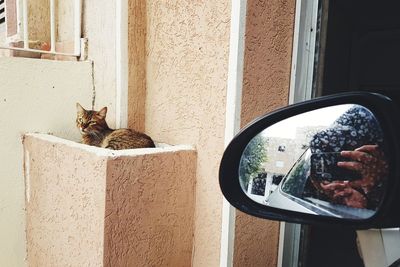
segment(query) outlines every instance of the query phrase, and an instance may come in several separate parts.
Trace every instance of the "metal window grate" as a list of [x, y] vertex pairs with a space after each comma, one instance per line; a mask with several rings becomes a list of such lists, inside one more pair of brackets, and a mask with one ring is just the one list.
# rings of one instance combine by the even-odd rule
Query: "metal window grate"
[[5, 0], [0, 0], [0, 24], [6, 23], [5, 22]]
[[[55, 6], [57, 0], [49, 0], [50, 10], [50, 25], [42, 25], [42, 27], [47, 27], [50, 31], [50, 50], [43, 50], [33, 49], [29, 47], [29, 28], [28, 23], [29, 19], [28, 4], [28, 0], [15, 0], [17, 4], [17, 12], [18, 20], [17, 18], [18, 27], [17, 40], [23, 42], [23, 47], [5, 46], [0, 45], [0, 49], [4, 49], [22, 51], [26, 51], [35, 53], [59, 55], [70, 56], [75, 56], [79, 57], [81, 52], [81, 32], [82, 0], [72, 0], [74, 12], [73, 24], [74, 34], [73, 42], [74, 44], [74, 48], [73, 52], [64, 53], [56, 51], [56, 4]], [[0, 0], [0, 25], [6, 22], [6, 4], [8, 9], [8, 3], [4, 0]]]

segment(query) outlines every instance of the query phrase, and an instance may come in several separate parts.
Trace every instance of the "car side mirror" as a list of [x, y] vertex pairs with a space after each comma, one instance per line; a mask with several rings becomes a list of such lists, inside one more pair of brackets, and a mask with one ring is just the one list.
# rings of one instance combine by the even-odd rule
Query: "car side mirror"
[[400, 213], [397, 206], [400, 202], [399, 163], [399, 130], [396, 120], [397, 108], [391, 99], [380, 94], [356, 92], [318, 98], [281, 109], [257, 119], [242, 130], [232, 141], [225, 150], [220, 167], [220, 187], [226, 199], [236, 208], [251, 215], [268, 219], [308, 224], [338, 224], [360, 229], [375, 227], [379, 228], [400, 226]]

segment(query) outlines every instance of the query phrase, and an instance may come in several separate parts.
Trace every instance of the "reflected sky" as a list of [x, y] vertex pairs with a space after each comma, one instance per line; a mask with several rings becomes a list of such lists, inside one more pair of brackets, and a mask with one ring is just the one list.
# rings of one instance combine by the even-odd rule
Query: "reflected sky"
[[341, 115], [346, 111], [354, 105], [352, 104], [344, 104], [342, 105], [332, 106], [308, 112], [295, 116], [291, 117], [273, 125], [268, 128], [262, 132], [262, 135], [266, 137], [274, 137], [294, 139], [296, 136], [296, 132], [297, 128], [305, 126], [326, 126], [330, 125]]

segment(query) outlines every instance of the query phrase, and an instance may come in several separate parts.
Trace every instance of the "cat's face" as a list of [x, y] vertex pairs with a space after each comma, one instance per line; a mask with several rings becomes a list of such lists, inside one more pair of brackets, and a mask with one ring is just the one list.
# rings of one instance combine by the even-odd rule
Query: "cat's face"
[[106, 106], [99, 111], [90, 110], [86, 110], [78, 103], [76, 104], [77, 110], [77, 112], [76, 125], [82, 135], [89, 135], [98, 133], [102, 131], [108, 127], [105, 120], [107, 110]]

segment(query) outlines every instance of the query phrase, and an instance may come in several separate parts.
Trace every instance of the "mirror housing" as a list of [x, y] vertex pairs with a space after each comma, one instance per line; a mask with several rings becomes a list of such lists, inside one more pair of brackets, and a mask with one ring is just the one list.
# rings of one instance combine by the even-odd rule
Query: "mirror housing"
[[[353, 92], [322, 97], [296, 104], [280, 109], [256, 119], [239, 132], [227, 147], [223, 155], [220, 166], [219, 179], [221, 190], [226, 199], [236, 208], [246, 213], [260, 218], [304, 224], [339, 225], [351, 227], [356, 229], [383, 228], [400, 226], [400, 213], [397, 206], [400, 202], [400, 149], [398, 139], [400, 135], [399, 126], [395, 116], [400, 113], [394, 102], [389, 98], [380, 94], [360, 92]], [[388, 174], [384, 194], [381, 201], [374, 214], [370, 217], [363, 219], [344, 218], [305, 213], [261, 204], [249, 198], [244, 191], [239, 180], [239, 168], [242, 155], [251, 140], [265, 129], [284, 120], [294, 116], [318, 109], [342, 104], [355, 104], [360, 105], [368, 109], [378, 121], [382, 131], [385, 142], [385, 154], [388, 165]]]

